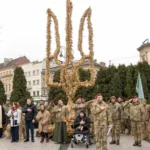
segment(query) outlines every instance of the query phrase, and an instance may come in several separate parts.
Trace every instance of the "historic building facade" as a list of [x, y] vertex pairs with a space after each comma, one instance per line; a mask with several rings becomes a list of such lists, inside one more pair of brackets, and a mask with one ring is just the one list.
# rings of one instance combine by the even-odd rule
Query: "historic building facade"
[[140, 55], [140, 60], [141, 62], [146, 61], [147, 61], [150, 66], [150, 44], [148, 39], [146, 40], [145, 40], [142, 44], [137, 50], [139, 51]]
[[22, 65], [23, 64], [25, 64], [31, 62], [24, 56], [22, 57], [20, 57], [16, 59], [9, 58], [11, 59], [6, 58], [4, 59], [4, 63], [1, 63], [0, 66], [0, 77], [2, 82], [3, 82], [5, 90], [6, 96], [7, 94], [7, 99], [10, 99], [11, 94], [13, 85], [13, 77], [15, 68]]

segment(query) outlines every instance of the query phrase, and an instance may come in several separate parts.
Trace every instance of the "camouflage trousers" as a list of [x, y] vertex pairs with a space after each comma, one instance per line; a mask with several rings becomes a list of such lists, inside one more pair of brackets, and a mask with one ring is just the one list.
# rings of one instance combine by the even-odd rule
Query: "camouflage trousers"
[[112, 134], [112, 141], [116, 141], [120, 140], [121, 124], [121, 121], [119, 120], [115, 120], [114, 122], [113, 120]]
[[137, 142], [142, 140], [142, 123], [140, 122], [132, 121], [132, 131], [134, 136], [134, 140], [137, 141]]
[[128, 132], [129, 135], [131, 132], [131, 123], [130, 119], [124, 119], [124, 132], [127, 128]]
[[145, 121], [143, 125], [142, 123], [142, 127], [143, 131], [142, 134], [143, 132], [143, 139], [146, 140], [150, 140], [150, 121]]
[[95, 134], [96, 146], [96, 150], [107, 150], [107, 125], [100, 125], [100, 121], [101, 123], [100, 119], [99, 121], [95, 121], [94, 124]]

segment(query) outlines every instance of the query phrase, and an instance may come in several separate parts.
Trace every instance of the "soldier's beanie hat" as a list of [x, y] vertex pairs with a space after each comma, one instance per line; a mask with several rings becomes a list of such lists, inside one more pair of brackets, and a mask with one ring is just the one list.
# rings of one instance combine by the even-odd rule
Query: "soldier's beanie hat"
[[100, 94], [99, 92], [96, 96], [97, 99], [98, 96], [102, 96], [101, 92]]
[[133, 100], [135, 98], [139, 98], [137, 96], [133, 96]]
[[111, 96], [110, 100], [111, 99], [115, 99], [116, 101], [116, 97], [115, 96]]

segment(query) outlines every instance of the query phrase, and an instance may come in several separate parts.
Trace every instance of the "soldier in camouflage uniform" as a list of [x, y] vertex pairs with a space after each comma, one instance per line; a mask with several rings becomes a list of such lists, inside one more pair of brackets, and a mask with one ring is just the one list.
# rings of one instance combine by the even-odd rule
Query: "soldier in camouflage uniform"
[[[123, 133], [124, 135], [125, 131], [125, 127], [124, 120], [122, 118], [121, 127], [121, 133]], [[123, 105], [124, 103], [121, 97], [119, 97], [118, 96], [117, 101], [121, 106], [122, 111], [123, 109]]]
[[83, 103], [81, 98], [78, 98], [76, 102], [73, 106], [73, 110], [75, 111], [75, 118], [78, 116], [81, 111], [84, 111], [85, 113], [85, 103]]
[[147, 103], [146, 100], [143, 100], [142, 103], [144, 107], [145, 111], [145, 120], [142, 125], [143, 129], [143, 139], [146, 140], [150, 140], [150, 107]]
[[120, 104], [116, 102], [116, 98], [117, 97], [113, 96], [111, 98], [111, 104], [110, 102], [109, 107], [111, 114], [113, 124], [112, 131], [112, 142], [111, 140], [110, 144], [115, 144], [119, 145], [120, 144], [120, 140], [121, 124], [123, 116], [123, 110]]
[[129, 130], [128, 131], [127, 134], [130, 135], [131, 131], [131, 127], [130, 114], [130, 105], [128, 104], [129, 105], [125, 105], [129, 100], [128, 98], [123, 105], [123, 115], [124, 125], [125, 129]]
[[[133, 146], [137, 146], [141, 147], [142, 135], [142, 122], [146, 121], [145, 120], [145, 111], [143, 105], [141, 104], [140, 103], [137, 97], [138, 96], [134, 96], [133, 99], [130, 100], [126, 103], [130, 103], [130, 115], [131, 122], [132, 126], [132, 131], [134, 136], [135, 144], [134, 142]], [[129, 102], [133, 102], [131, 103]]]
[[110, 128], [112, 123], [110, 114], [108, 110], [109, 110], [108, 108], [108, 104], [103, 101], [103, 98], [101, 94], [99, 94], [98, 93], [97, 98], [95, 102], [93, 102], [93, 109], [91, 110], [94, 118], [94, 127], [95, 131], [96, 145], [96, 150], [107, 150], [107, 126], [109, 122]]

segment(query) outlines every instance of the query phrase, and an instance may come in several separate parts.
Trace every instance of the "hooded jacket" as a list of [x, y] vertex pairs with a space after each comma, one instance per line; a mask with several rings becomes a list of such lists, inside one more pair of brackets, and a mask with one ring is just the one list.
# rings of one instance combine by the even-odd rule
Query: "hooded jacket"
[[[74, 128], [76, 128], [80, 126], [83, 126], [83, 130], [88, 130], [90, 127], [90, 121], [89, 117], [86, 117], [86, 115], [84, 111], [82, 111], [79, 113], [83, 112], [84, 113], [84, 117], [82, 118], [81, 119], [80, 114], [77, 116], [74, 122]], [[81, 120], [85, 121], [85, 124], [81, 125], [80, 124]]]

